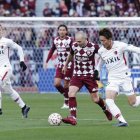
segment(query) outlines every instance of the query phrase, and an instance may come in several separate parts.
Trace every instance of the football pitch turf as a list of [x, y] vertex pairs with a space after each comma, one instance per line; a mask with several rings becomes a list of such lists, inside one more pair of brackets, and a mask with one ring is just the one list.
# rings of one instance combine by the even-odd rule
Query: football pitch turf
[[21, 115], [21, 111], [19, 107], [12, 101], [8, 95], [3, 94], [3, 115], [0, 116], [0, 140], [127, 140], [140, 140], [140, 107], [136, 108], [133, 108], [128, 105], [126, 97], [122, 95], [118, 97], [116, 101], [122, 112], [127, 121], [129, 122], [129, 127], [119, 128], [112, 125], [118, 122], [114, 118], [113, 121], [109, 122], [101, 110], [96, 104], [92, 102], [89, 95], [85, 94], [80, 94], [77, 96], [78, 110], [78, 124], [75, 126], [68, 125], [63, 123], [59, 126], [50, 126], [48, 123], [48, 116], [52, 113], [56, 112], [61, 114], [65, 118], [69, 113], [69, 111], [60, 109], [62, 105], [63, 101], [63, 97], [59, 94], [21, 94], [21, 96], [24, 100], [31, 108], [28, 119], [23, 119]]

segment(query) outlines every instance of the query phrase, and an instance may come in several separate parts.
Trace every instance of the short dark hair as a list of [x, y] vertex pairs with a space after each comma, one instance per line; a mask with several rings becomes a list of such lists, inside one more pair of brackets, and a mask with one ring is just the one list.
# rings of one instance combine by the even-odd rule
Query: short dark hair
[[112, 39], [112, 35], [113, 36], [111, 31], [109, 30], [111, 29], [105, 28], [101, 29], [99, 32], [99, 36], [103, 36], [108, 39]]
[[60, 27], [64, 27], [66, 30], [67, 31], [68, 31], [68, 27], [64, 24], [62, 24], [58, 26], [58, 31]]

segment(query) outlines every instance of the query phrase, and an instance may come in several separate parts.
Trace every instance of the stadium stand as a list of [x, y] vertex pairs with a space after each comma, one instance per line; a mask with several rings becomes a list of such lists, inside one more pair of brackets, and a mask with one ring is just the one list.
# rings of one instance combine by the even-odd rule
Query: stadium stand
[[9, 17], [13, 16], [13, 17], [17, 16], [24, 17], [41, 16], [48, 17], [95, 17], [109, 17], [107, 16], [114, 17], [118, 17], [125, 16], [127, 17], [140, 16], [140, 1], [138, 0], [50, 0], [1, 0], [0, 3], [0, 16], [4, 16]]

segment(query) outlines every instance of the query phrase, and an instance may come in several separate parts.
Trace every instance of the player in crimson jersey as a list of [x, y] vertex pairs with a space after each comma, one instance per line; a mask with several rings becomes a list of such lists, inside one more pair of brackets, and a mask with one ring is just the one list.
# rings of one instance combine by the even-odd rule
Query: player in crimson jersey
[[65, 64], [63, 68], [63, 72], [65, 73], [67, 69], [68, 65], [69, 62], [73, 60], [74, 62], [74, 67], [73, 76], [70, 82], [69, 93], [69, 102], [70, 116], [61, 120], [65, 123], [67, 123], [72, 125], [76, 125], [77, 123], [76, 119], [77, 115], [77, 106], [76, 95], [79, 90], [85, 85], [89, 92], [93, 101], [94, 102], [98, 104], [102, 109], [106, 116], [107, 116], [108, 120], [112, 120], [112, 116], [109, 111], [108, 111], [104, 102], [99, 96], [98, 93], [98, 85], [97, 85], [94, 73], [95, 69], [94, 70], [95, 60], [95, 53], [99, 53], [98, 52], [99, 47], [93, 43], [87, 41], [87, 36], [84, 32], [80, 31], [76, 33], [75, 38], [76, 42], [73, 43], [72, 48]]
[[120, 110], [114, 101], [117, 95], [120, 91], [120, 89], [122, 90], [127, 97], [128, 99], [129, 104], [133, 106], [134, 107], [136, 107], [140, 105], [140, 96], [136, 96], [133, 89], [132, 82], [131, 77], [130, 79], [131, 73], [126, 63], [125, 57], [124, 54], [125, 51], [129, 51], [133, 52], [138, 53], [140, 54], [140, 48], [134, 46], [123, 42], [117, 41], [113, 41], [112, 38], [112, 34], [110, 30], [106, 28], [105, 28], [101, 30], [100, 30], [99, 34], [100, 40], [103, 46], [100, 48], [98, 52], [101, 58], [98, 66], [97, 67], [97, 68], [100, 72], [100, 68], [103, 63], [105, 63], [108, 73], [108, 83], [106, 89], [106, 103], [109, 109], [112, 114], [119, 122], [119, 123], [115, 125], [119, 127], [126, 126], [128, 126], [128, 124], [124, 118]]
[[[1, 24], [0, 27], [0, 88], [4, 89], [4, 91], [9, 93], [11, 97], [19, 106], [22, 110], [22, 113], [23, 117], [27, 118], [28, 113], [30, 109], [30, 107], [26, 106], [26, 105], [23, 101], [19, 95], [13, 88], [11, 84], [11, 80], [10, 80], [12, 76], [12, 67], [10, 63], [9, 56], [10, 51], [13, 50], [17, 50], [18, 56], [19, 54], [20, 62], [20, 66], [22, 69], [22, 71], [25, 71], [27, 67], [26, 66], [24, 62], [24, 56], [23, 52], [22, 47], [17, 44], [10, 39], [3, 37], [3, 28]], [[0, 115], [2, 115], [2, 111], [1, 98], [1, 90], [0, 92]]]
[[[47, 64], [52, 56], [55, 50], [57, 50], [58, 60], [58, 64], [56, 70], [55, 78], [54, 81], [54, 85], [61, 94], [63, 94], [64, 98], [64, 103], [62, 107], [61, 107], [62, 109], [69, 108], [68, 103], [68, 92], [69, 82], [72, 76], [73, 69], [73, 65], [71, 61], [68, 65], [68, 68], [65, 74], [62, 73], [62, 69], [66, 60], [68, 55], [69, 55], [71, 46], [72, 44], [72, 39], [71, 37], [66, 34], [68, 34], [68, 30], [67, 26], [62, 24], [58, 28], [58, 32], [59, 36], [54, 39], [52, 47], [48, 55], [45, 66], [45, 70], [47, 68]], [[64, 81], [64, 85], [63, 87], [61, 83], [63, 79]]]

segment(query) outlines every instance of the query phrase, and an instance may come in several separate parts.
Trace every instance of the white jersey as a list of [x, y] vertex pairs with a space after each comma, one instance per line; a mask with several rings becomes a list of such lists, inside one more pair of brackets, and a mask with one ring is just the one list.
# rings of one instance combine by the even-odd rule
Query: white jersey
[[101, 58], [100, 64], [98, 64], [97, 68], [99, 71], [100, 66], [102, 63], [103, 61], [106, 65], [106, 66], [108, 73], [108, 80], [123, 79], [129, 77], [130, 77], [131, 73], [126, 63], [126, 60], [124, 54], [125, 51], [129, 51], [137, 53], [140, 53], [140, 48], [136, 47], [132, 45], [127, 44], [122, 42], [116, 41], [114, 41], [113, 44], [112, 48], [109, 50], [108, 50], [102, 46], [99, 50], [98, 52]]
[[9, 54], [11, 52], [8, 52], [12, 49], [14, 49], [18, 51], [18, 54], [20, 58], [20, 61], [24, 61], [24, 56], [23, 51], [21, 47], [22, 46], [20, 46], [14, 42], [10, 39], [9, 39], [2, 37], [0, 40], [0, 67], [3, 67], [5, 65], [12, 66], [10, 65]]

